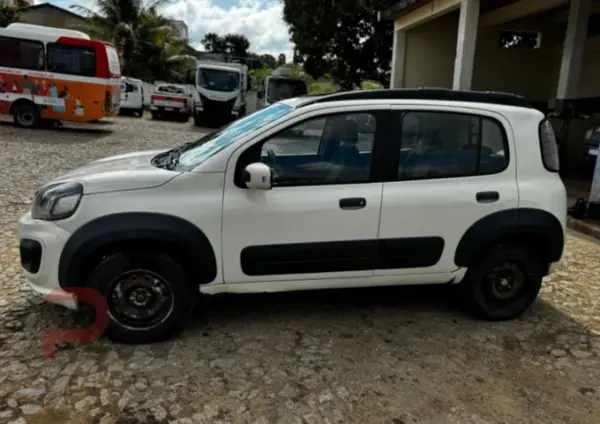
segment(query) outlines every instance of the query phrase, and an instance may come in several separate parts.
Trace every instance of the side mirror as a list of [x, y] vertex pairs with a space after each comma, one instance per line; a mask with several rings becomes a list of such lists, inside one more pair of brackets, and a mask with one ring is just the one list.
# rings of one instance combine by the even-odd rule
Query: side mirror
[[258, 162], [247, 165], [243, 172], [243, 180], [246, 185], [248, 189], [265, 190], [270, 190], [272, 187], [272, 171], [270, 167], [263, 163]]

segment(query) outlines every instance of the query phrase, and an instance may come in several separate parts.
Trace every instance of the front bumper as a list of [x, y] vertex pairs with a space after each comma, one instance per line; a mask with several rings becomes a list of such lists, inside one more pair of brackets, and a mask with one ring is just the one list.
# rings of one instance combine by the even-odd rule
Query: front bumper
[[189, 111], [188, 111], [187, 107], [179, 108], [171, 107], [159, 106], [151, 105], [150, 108], [151, 111], [156, 112], [163, 114], [182, 115], [189, 115]]
[[62, 251], [71, 234], [52, 222], [32, 219], [30, 211], [20, 218], [19, 224], [20, 251], [22, 271], [30, 287], [39, 295], [43, 297], [49, 302], [59, 304], [71, 309], [78, 309], [78, 303], [74, 295], [66, 292], [60, 288], [58, 274], [59, 262]]
[[229, 115], [237, 118], [240, 114], [240, 108], [236, 106], [231, 106], [225, 102], [218, 102], [212, 101], [210, 102], [202, 103], [196, 102], [194, 105], [194, 114], [199, 115], [204, 114], [216, 116], [227, 116]]

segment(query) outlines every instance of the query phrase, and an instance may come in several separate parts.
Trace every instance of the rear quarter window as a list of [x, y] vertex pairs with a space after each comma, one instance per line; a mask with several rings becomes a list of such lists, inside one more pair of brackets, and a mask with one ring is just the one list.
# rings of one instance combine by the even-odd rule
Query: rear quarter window
[[558, 145], [553, 127], [549, 120], [545, 119], [539, 124], [539, 136], [542, 161], [545, 169], [551, 172], [559, 172], [559, 158]]

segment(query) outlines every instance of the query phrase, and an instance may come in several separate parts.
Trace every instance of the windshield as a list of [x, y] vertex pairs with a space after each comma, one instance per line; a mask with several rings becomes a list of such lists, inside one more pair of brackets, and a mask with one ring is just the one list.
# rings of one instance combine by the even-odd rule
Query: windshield
[[185, 169], [190, 170], [197, 166], [207, 159], [235, 142], [239, 137], [259, 129], [291, 112], [294, 108], [286, 104], [278, 103], [251, 114], [201, 138], [183, 151], [179, 157], [178, 164]]
[[239, 72], [215, 69], [203, 68], [199, 68], [197, 75], [197, 83], [200, 87], [215, 91], [230, 92], [237, 90], [239, 86], [240, 76]]
[[301, 96], [307, 94], [307, 86], [305, 82], [300, 80], [295, 80], [289, 79], [285, 80], [279, 79], [269, 79], [267, 91], [268, 98], [267, 99], [269, 103], [274, 103], [286, 99]]
[[155, 90], [158, 92], [163, 93], [176, 94], [185, 95], [185, 89], [181, 87], [165, 85], [166, 86], [160, 86]]

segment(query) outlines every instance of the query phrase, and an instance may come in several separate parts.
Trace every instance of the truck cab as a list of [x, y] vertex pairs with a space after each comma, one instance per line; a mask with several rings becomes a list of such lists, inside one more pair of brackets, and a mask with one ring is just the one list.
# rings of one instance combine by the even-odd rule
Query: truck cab
[[291, 98], [302, 96], [308, 93], [308, 87], [305, 81], [297, 77], [293, 76], [290, 69], [286, 67], [281, 67], [274, 70], [271, 75], [260, 80], [257, 95], [257, 102], [256, 109], [259, 110], [279, 101]]
[[248, 88], [248, 66], [238, 63], [197, 62], [195, 87], [198, 95], [194, 103], [194, 120], [196, 125], [201, 125], [202, 117], [207, 117], [212, 119], [229, 121], [245, 115], [246, 111], [246, 95]]

